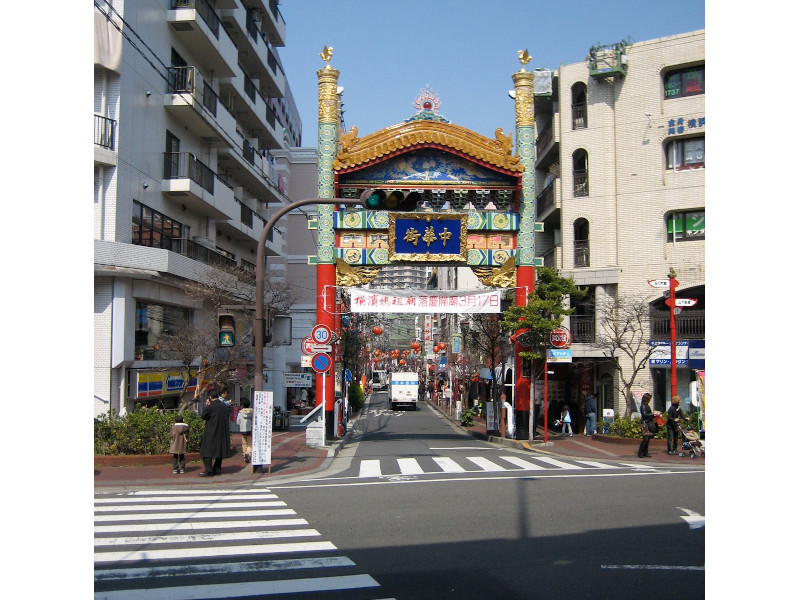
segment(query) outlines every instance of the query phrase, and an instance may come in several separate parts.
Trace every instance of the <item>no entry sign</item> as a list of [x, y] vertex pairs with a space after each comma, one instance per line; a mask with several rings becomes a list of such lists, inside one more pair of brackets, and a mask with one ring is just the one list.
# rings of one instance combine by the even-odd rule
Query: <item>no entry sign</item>
[[571, 333], [566, 327], [559, 327], [551, 332], [550, 337], [550, 343], [555, 348], [567, 348], [571, 342]]

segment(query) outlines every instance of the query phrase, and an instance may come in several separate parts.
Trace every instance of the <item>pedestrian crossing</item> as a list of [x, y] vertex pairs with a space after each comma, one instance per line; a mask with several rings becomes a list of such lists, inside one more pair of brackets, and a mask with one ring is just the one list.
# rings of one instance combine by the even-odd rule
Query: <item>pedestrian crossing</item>
[[322, 539], [321, 534], [269, 490], [159, 490], [97, 495], [94, 502], [95, 600], [207, 600], [292, 594], [292, 599], [317, 598], [323, 593], [339, 594], [355, 600], [373, 600], [380, 597], [380, 585], [370, 575], [359, 572], [354, 562], [339, 553], [333, 543]]
[[529, 471], [578, 470], [601, 470], [625, 467], [621, 465], [608, 464], [595, 461], [573, 459], [569, 462], [545, 456], [528, 457], [524, 458], [514, 455], [497, 455], [490, 458], [483, 456], [460, 456], [456, 458], [445, 456], [429, 456], [375, 459], [362, 459], [358, 467], [358, 478], [369, 478], [399, 475], [459, 474], [479, 472], [488, 473]]

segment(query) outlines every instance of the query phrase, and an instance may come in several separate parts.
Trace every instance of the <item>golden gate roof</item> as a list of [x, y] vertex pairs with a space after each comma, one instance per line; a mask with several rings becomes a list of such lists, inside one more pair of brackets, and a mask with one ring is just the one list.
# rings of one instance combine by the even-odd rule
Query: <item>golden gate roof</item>
[[361, 138], [357, 137], [357, 127], [352, 127], [348, 133], [341, 132], [341, 149], [333, 164], [333, 169], [341, 173], [368, 166], [372, 163], [419, 148], [437, 148], [465, 156], [496, 170], [504, 171], [510, 174], [521, 173], [524, 169], [517, 156], [512, 156], [513, 143], [511, 134], [505, 136], [501, 127], [495, 131], [496, 139], [488, 138], [458, 125], [439, 121], [415, 120], [394, 125]]

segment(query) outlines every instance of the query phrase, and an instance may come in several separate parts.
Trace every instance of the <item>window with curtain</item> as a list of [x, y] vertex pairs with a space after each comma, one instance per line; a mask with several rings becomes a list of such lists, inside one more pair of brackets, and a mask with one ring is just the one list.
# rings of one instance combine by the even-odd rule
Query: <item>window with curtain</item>
[[705, 166], [704, 156], [704, 137], [689, 138], [670, 141], [666, 147], [666, 165], [668, 170], [683, 170], [700, 168]]

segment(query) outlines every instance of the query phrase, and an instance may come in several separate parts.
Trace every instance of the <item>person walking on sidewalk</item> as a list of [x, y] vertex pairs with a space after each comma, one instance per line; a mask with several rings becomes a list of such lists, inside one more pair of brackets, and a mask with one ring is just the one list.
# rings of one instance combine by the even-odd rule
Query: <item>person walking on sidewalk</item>
[[595, 431], [597, 414], [596, 401], [594, 397], [591, 393], [586, 393], [584, 398], [583, 409], [584, 415], [586, 419], [586, 427], [585, 436], [592, 436]]
[[560, 420], [562, 425], [562, 437], [566, 437], [566, 431], [569, 430], [569, 436], [573, 435], [571, 424], [571, 417], [567, 405], [564, 405], [562, 411]]
[[200, 446], [200, 455], [203, 461], [205, 470], [199, 476], [208, 477], [221, 474], [222, 459], [228, 456], [230, 445], [230, 430], [228, 406], [219, 400], [221, 393], [225, 391], [224, 387], [213, 387], [201, 416], [206, 423]]
[[189, 428], [188, 424], [184, 423], [183, 417], [179, 415], [175, 417], [175, 422], [169, 433], [170, 440], [169, 452], [173, 454], [173, 474], [185, 474], [185, 456], [187, 449], [187, 435]]
[[654, 436], [658, 429], [655, 419], [655, 415], [661, 415], [659, 411], [654, 412], [650, 406], [650, 402], [652, 397], [650, 393], [645, 393], [642, 398], [640, 411], [641, 415], [642, 433], [643, 438], [638, 451], [638, 458], [649, 457], [649, 442]]
[[248, 399], [245, 398], [241, 400], [241, 409], [237, 416], [237, 424], [241, 433], [242, 443], [242, 450], [245, 462], [250, 463], [252, 451], [252, 424], [253, 410]]
[[681, 398], [678, 394], [672, 397], [670, 408], [667, 413], [667, 438], [668, 454], [674, 455], [678, 454], [677, 450], [678, 440], [680, 433], [679, 426], [682, 416], [682, 411], [680, 406]]

